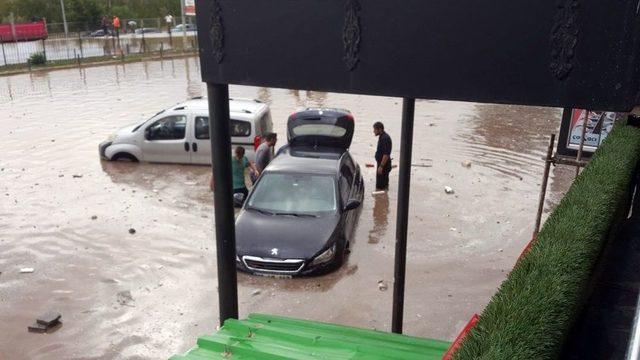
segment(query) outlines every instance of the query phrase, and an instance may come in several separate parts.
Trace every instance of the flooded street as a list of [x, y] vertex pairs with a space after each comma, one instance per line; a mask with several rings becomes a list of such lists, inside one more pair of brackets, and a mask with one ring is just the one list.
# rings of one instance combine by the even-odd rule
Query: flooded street
[[[209, 167], [100, 162], [97, 145], [120, 127], [145, 120], [160, 110], [191, 97], [206, 95], [196, 58], [37, 73], [0, 78], [0, 335], [0, 359], [162, 359], [193, 347], [197, 336], [215, 331], [218, 313], [212, 196], [208, 188]], [[558, 131], [561, 111], [556, 109], [417, 100], [414, 139], [405, 305], [405, 334], [452, 341], [473, 314], [481, 312], [531, 237], [549, 134]], [[239, 274], [240, 315], [261, 312], [390, 331], [391, 321], [397, 170], [392, 171], [389, 196], [372, 197], [376, 171], [363, 165], [372, 161], [377, 139], [372, 134], [372, 123], [382, 120], [394, 142], [393, 157], [399, 160], [401, 99], [289, 90], [231, 86], [231, 97], [257, 98], [271, 105], [274, 126], [283, 144], [287, 117], [300, 106], [327, 106], [351, 109], [357, 122], [351, 152], [363, 169], [367, 192], [349, 261], [339, 271], [318, 278], [276, 279]], [[49, 335], [27, 333], [27, 328], [39, 314], [52, 310], [62, 313], [63, 326]], [[574, 169], [559, 167], [552, 168], [548, 206], [556, 204], [570, 185]], [[389, 291], [378, 290], [379, 280], [389, 283]], [[34, 273], [20, 274], [24, 267], [34, 267]], [[445, 194], [444, 186], [453, 187], [455, 194]], [[461, 165], [470, 160], [470, 169]]]

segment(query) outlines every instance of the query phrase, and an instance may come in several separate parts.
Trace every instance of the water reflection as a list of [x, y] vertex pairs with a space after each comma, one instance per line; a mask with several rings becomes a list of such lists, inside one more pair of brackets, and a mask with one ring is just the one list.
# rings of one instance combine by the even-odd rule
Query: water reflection
[[10, 100], [13, 100], [13, 93], [11, 83], [11, 79], [9, 76], [7, 79], [7, 90], [9, 97]]
[[265, 88], [263, 87], [258, 89], [258, 99], [263, 102], [268, 104], [272, 102], [271, 99], [271, 91], [269, 88]]
[[534, 179], [538, 176], [540, 169], [544, 165], [541, 159], [546, 148], [545, 141], [549, 134], [557, 132], [561, 113], [560, 109], [510, 105], [500, 106], [488, 104], [476, 104], [476, 113], [468, 123], [470, 129], [457, 134], [456, 138], [459, 142], [460, 153], [477, 162], [506, 176], [521, 180], [525, 178]]
[[197, 76], [197, 72], [193, 77], [191, 67], [191, 62], [189, 58], [184, 59], [185, 72], [187, 83], [186, 93], [188, 98], [192, 98], [202, 96], [202, 84], [200, 81], [199, 76]]
[[373, 228], [369, 232], [368, 243], [373, 244], [378, 244], [385, 235], [387, 231], [388, 224], [389, 206], [389, 198], [387, 193], [374, 196], [373, 215]]
[[317, 107], [322, 107], [326, 106], [326, 102], [328, 93], [324, 92], [312, 91], [304, 91], [304, 96], [305, 97], [301, 96], [301, 90], [287, 90], [292, 96], [295, 100], [296, 106], [297, 108], [310, 107], [312, 106]]

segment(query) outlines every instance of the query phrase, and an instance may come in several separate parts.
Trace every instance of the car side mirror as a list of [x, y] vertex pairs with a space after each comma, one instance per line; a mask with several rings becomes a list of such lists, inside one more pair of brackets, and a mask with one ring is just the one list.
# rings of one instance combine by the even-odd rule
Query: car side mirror
[[356, 209], [359, 207], [360, 207], [361, 203], [360, 201], [354, 199], [350, 199], [347, 203], [344, 208], [344, 211], [348, 211]]
[[245, 201], [245, 197], [244, 194], [240, 193], [234, 193], [233, 196], [234, 207], [241, 208], [243, 205]]

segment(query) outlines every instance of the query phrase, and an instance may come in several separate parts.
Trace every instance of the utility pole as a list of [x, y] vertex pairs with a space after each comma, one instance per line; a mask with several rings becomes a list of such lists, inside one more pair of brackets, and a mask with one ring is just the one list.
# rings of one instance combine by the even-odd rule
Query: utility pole
[[60, 0], [61, 9], [63, 22], [65, 35], [65, 39], [69, 38], [68, 37], [68, 26], [66, 18], [64, 2], [64, 0]]
[[69, 58], [68, 33], [68, 24], [67, 24], [65, 11], [64, 0], [60, 0], [61, 9], [63, 22], [65, 35], [65, 42], [67, 53], [67, 58]]
[[184, 9], [185, 11], [185, 0], [181, 0], [181, 18], [183, 31], [183, 52], [185, 51], [186, 47], [186, 41], [187, 43], [186, 36], [186, 29], [185, 14]]
[[12, 35], [14, 43], [15, 42], [17, 42], [18, 38], [17, 40], [15, 25], [15, 21], [13, 12], [10, 12], [10, 20]]

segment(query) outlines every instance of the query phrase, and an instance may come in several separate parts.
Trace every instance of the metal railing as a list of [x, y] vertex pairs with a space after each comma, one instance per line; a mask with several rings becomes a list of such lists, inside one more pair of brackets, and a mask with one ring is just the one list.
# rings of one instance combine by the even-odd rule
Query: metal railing
[[103, 29], [83, 30], [88, 28], [86, 24], [76, 23], [68, 23], [68, 31], [66, 35], [62, 24], [47, 24], [48, 33], [45, 38], [40, 34], [31, 34], [23, 32], [14, 38], [0, 38], [0, 71], [9, 67], [44, 65], [50, 65], [59, 62], [76, 62], [80, 64], [86, 61], [95, 61], [99, 58], [117, 57], [124, 60], [131, 55], [160, 55], [190, 51], [194, 51], [198, 49], [197, 35], [195, 31], [187, 31], [185, 37], [181, 31], [168, 32], [168, 25], [163, 30], [157, 26], [163, 24], [161, 19], [139, 19], [133, 20], [126, 19], [121, 20], [122, 28], [117, 31], [112, 28], [107, 28], [106, 34]]

